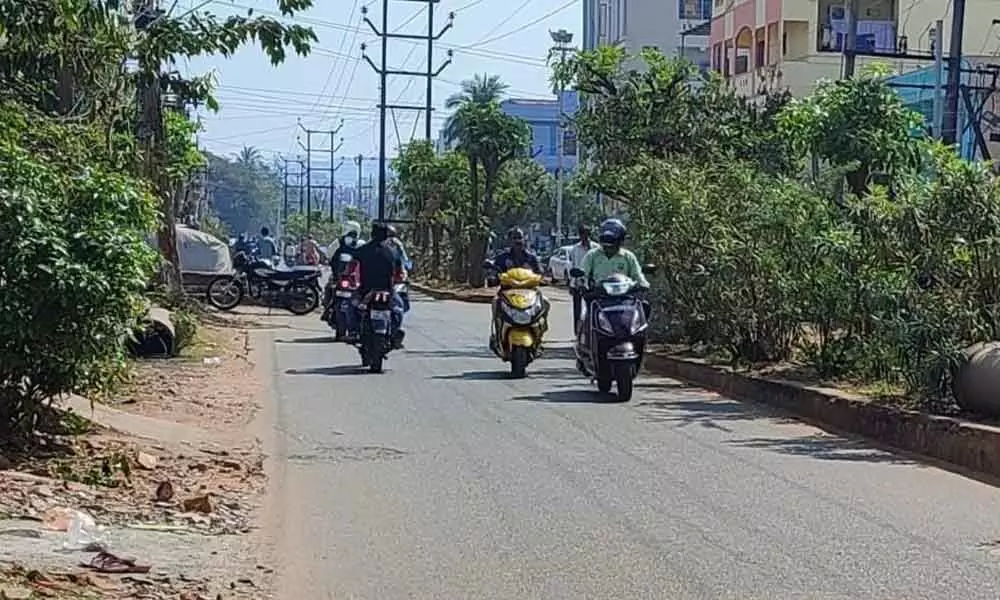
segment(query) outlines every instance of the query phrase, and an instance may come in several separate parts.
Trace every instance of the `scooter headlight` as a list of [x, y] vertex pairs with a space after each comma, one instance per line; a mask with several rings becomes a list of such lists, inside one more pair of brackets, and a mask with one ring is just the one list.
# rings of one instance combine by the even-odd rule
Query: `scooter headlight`
[[598, 328], [604, 332], [609, 334], [613, 334], [613, 328], [607, 313], [603, 311], [599, 311], [597, 314], [597, 320]]
[[540, 304], [536, 303], [524, 309], [520, 309], [512, 307], [505, 303], [501, 305], [505, 314], [514, 324], [521, 325], [527, 325], [533, 322], [540, 310]]
[[637, 334], [648, 328], [648, 321], [641, 307], [637, 307], [633, 314], [630, 329], [633, 335]]

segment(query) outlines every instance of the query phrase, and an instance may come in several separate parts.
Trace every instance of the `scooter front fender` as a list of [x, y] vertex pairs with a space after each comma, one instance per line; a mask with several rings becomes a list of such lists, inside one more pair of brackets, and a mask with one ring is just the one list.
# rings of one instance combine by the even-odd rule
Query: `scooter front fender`
[[535, 347], [535, 335], [531, 330], [525, 329], [511, 329], [508, 334], [508, 343], [510, 347], [521, 346], [529, 349]]

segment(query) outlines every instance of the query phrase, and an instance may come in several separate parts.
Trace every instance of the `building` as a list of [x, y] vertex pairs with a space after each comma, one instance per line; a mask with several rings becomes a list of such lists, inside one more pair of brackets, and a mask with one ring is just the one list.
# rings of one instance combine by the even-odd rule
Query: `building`
[[656, 0], [583, 0], [583, 49], [591, 49], [605, 45], [621, 44], [630, 54], [636, 54], [644, 48], [653, 47], [668, 56], [683, 55], [706, 69], [710, 63], [708, 32], [698, 27], [708, 22], [713, 12], [713, 0], [668, 0], [664, 2]]
[[[557, 153], [557, 139], [560, 108], [558, 99], [507, 99], [500, 103], [501, 109], [508, 115], [520, 118], [527, 122], [531, 130], [531, 156], [550, 173], [555, 173], [559, 159]], [[565, 171], [573, 171], [577, 163], [577, 148], [575, 132], [566, 127], [563, 131], [563, 156], [562, 163]], [[570, 117], [574, 115], [579, 105], [577, 92], [573, 91], [563, 92], [562, 112]]]
[[[760, 96], [768, 91], [788, 90], [794, 95], [808, 94], [820, 79], [838, 78], [841, 74], [843, 44], [847, 31], [847, 18], [844, 0], [714, 0], [710, 39], [712, 68], [722, 73], [739, 93], [748, 97]], [[944, 19], [943, 46], [947, 52], [950, 42], [950, 2], [946, 0], [923, 0], [916, 2], [897, 0], [858, 0], [857, 48], [879, 55], [875, 57], [858, 57], [857, 66], [874, 61], [887, 63], [899, 74], [926, 68], [930, 63], [934, 45], [934, 24], [939, 19]], [[1000, 8], [994, 0], [967, 0], [965, 53], [975, 55], [988, 55], [1000, 49], [999, 28], [992, 23], [993, 17], [1000, 17]]]

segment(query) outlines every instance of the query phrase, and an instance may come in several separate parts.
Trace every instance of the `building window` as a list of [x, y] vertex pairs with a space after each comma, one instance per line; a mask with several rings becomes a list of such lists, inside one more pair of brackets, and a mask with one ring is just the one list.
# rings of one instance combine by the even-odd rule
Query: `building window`
[[577, 152], [577, 144], [575, 131], [569, 129], [563, 130], [563, 156], [575, 156]]
[[609, 34], [609, 15], [608, 4], [605, 2], [600, 2], [598, 8], [598, 34], [600, 37], [607, 38]]
[[678, 18], [686, 20], [696, 20], [703, 21], [711, 19], [713, 0], [678, 0]]

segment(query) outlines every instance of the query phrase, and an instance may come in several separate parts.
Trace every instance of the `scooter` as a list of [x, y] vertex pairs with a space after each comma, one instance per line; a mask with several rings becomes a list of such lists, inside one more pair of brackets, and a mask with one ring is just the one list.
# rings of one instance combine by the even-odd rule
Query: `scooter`
[[384, 361], [392, 347], [391, 340], [393, 322], [391, 309], [392, 295], [389, 290], [376, 290], [368, 293], [362, 300], [358, 308], [361, 313], [361, 332], [358, 344], [363, 366], [367, 366], [372, 373], [382, 373]]
[[[615, 384], [617, 402], [628, 402], [633, 394], [633, 382], [641, 367], [645, 350], [648, 319], [636, 282], [625, 275], [616, 274], [606, 279], [588, 286], [585, 298], [585, 309], [577, 335], [575, 350], [577, 358], [576, 365], [579, 371], [597, 382], [598, 390], [602, 393], [609, 393]], [[578, 267], [570, 270], [571, 277], [581, 277], [585, 274]], [[648, 265], [643, 268], [644, 274], [656, 271], [656, 266]]]
[[324, 320], [335, 330], [335, 341], [343, 341], [357, 336], [357, 332], [349, 330], [348, 323], [351, 323], [347, 313], [355, 309], [351, 302], [360, 284], [357, 264], [349, 254], [343, 254], [339, 257], [340, 261], [339, 269], [340, 275], [335, 282], [332, 277], [329, 283], [324, 305], [325, 305]]
[[[490, 349], [502, 360], [510, 363], [511, 375], [515, 378], [525, 378], [527, 366], [540, 355], [543, 337], [548, 328], [547, 321], [549, 307], [538, 289], [542, 282], [542, 277], [529, 269], [515, 268], [499, 274], [497, 278], [500, 286], [494, 312], [499, 305], [499, 314], [492, 314]], [[492, 262], [488, 261], [483, 265], [488, 271], [496, 268]]]

